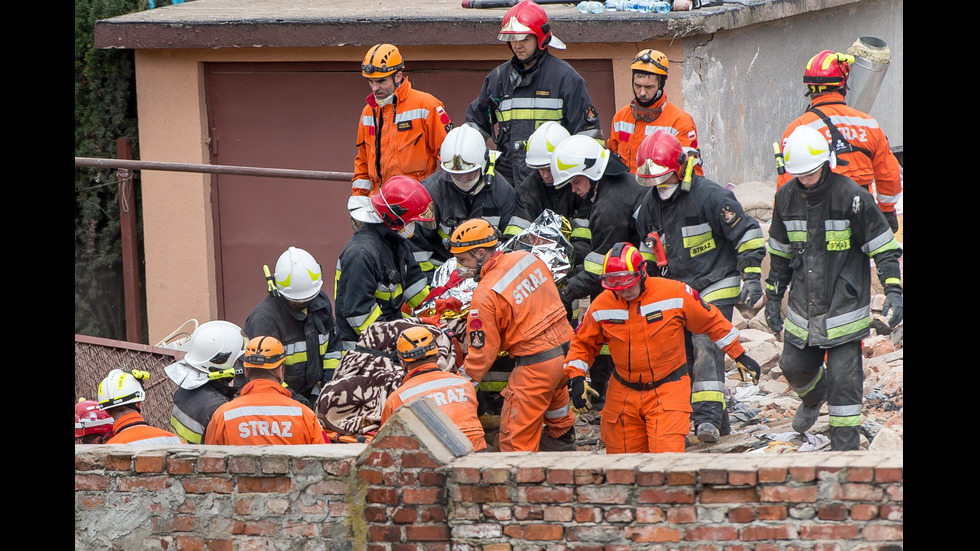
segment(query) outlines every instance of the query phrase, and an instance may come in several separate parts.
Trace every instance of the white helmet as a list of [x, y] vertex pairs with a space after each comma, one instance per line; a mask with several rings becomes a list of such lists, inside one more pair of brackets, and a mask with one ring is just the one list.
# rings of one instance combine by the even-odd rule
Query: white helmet
[[528, 138], [525, 162], [528, 167], [536, 169], [549, 167], [552, 155], [556, 147], [571, 136], [569, 131], [556, 121], [547, 121], [537, 128]]
[[310, 253], [302, 249], [290, 246], [280, 257], [277, 262], [274, 276], [276, 285], [281, 295], [289, 300], [297, 302], [305, 302], [313, 299], [319, 292], [323, 284], [322, 269]]
[[449, 174], [463, 174], [471, 172], [479, 168], [482, 173], [486, 169], [488, 158], [486, 143], [485, 139], [479, 131], [468, 125], [462, 125], [449, 131], [442, 143], [440, 151], [441, 167]]
[[114, 369], [99, 384], [97, 390], [99, 407], [104, 410], [131, 403], [142, 402], [146, 396], [143, 386], [132, 373]]
[[584, 135], [573, 135], [559, 144], [555, 149], [550, 161], [551, 169], [556, 189], [569, 183], [572, 177], [579, 175], [583, 175], [594, 181], [598, 181], [602, 176], [609, 160], [610, 152], [595, 139]]
[[828, 162], [831, 169], [835, 168], [837, 164], [835, 155], [830, 149], [828, 141], [821, 132], [808, 126], [798, 126], [784, 142], [783, 153], [786, 171], [795, 176], [808, 174], [821, 167], [824, 162]]

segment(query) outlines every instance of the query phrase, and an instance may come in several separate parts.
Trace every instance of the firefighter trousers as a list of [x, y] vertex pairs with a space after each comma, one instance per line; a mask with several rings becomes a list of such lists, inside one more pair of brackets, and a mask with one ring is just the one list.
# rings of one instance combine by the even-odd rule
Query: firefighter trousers
[[649, 390], [638, 390], [627, 388], [617, 377], [611, 378], [607, 391], [605, 405], [601, 413], [600, 436], [607, 454], [685, 452], [685, 438], [689, 431], [691, 409], [689, 376], [685, 373], [678, 378], [667, 376], [664, 380], [673, 379]]
[[[730, 434], [731, 428], [725, 395], [725, 353], [707, 335], [695, 334], [685, 331], [685, 342], [689, 371], [692, 375], [691, 390], [691, 403], [693, 410], [691, 417], [695, 431], [701, 423], [709, 423], [718, 429], [722, 436]], [[728, 321], [732, 320], [734, 305], [717, 307]]]
[[550, 436], [557, 439], [573, 428], [575, 419], [570, 408], [570, 401], [563, 369], [565, 353], [543, 361], [524, 365], [521, 361], [517, 360], [508, 380], [507, 386], [501, 391], [504, 401], [501, 411], [499, 448], [501, 452], [518, 451], [539, 451], [542, 429], [546, 426]]

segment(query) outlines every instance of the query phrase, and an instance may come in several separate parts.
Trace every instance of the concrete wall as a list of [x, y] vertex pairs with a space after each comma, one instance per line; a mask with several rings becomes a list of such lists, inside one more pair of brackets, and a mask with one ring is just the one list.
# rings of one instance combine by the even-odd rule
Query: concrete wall
[[785, 550], [898, 551], [903, 547], [904, 472], [902, 452], [848, 452], [768, 454], [650, 454], [596, 455], [585, 452], [511, 453], [469, 453], [458, 450], [458, 442], [469, 442], [443, 415], [433, 422], [430, 409], [401, 408], [369, 444], [331, 444], [315, 446], [194, 446], [174, 447], [83, 445], [75, 446], [75, 549], [170, 550], [365, 550], [369, 551], [654, 550], [678, 549], [766, 551]]
[[872, 0], [809, 13], [805, 15], [684, 39], [683, 107], [692, 114], [699, 131], [707, 175], [721, 184], [751, 181], [775, 181], [776, 175], [771, 143], [780, 140], [788, 123], [804, 112], [807, 104], [802, 78], [804, 66], [811, 56], [824, 49], [845, 52], [860, 36], [872, 36], [885, 40], [891, 52], [892, 59], [870, 114], [877, 118], [893, 147], [904, 144], [903, 109], [904, 0]]

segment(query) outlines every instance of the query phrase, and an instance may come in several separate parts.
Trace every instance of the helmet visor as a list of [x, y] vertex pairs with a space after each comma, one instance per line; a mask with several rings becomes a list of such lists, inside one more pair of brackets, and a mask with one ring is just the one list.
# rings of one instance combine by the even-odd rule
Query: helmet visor
[[604, 288], [612, 290], [624, 290], [633, 286], [641, 278], [641, 272], [637, 271], [622, 271], [618, 272], [603, 273], [600, 277], [601, 283]]
[[525, 39], [532, 34], [526, 33], [518, 33], [502, 32], [498, 34], [498, 40], [505, 42], [519, 42]]
[[[672, 170], [670, 167], [659, 165], [651, 158], [647, 158], [641, 165], [637, 167], [636, 174], [637, 176], [641, 176], [648, 179], [653, 178], [658, 178], [670, 174]], [[642, 185], [657, 185], [667, 178], [662, 178], [664, 179], [656, 183], [646, 183]]]

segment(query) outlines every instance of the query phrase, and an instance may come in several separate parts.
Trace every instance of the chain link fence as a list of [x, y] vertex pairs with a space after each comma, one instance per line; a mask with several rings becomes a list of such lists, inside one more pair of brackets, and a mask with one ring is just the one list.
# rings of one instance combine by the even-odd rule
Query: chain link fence
[[177, 388], [164, 371], [165, 367], [183, 355], [184, 352], [135, 343], [84, 336], [75, 334], [75, 402], [82, 398], [96, 400], [98, 383], [113, 369], [130, 370], [136, 369], [150, 372], [149, 381], [143, 381], [147, 396], [143, 404], [143, 416], [150, 425], [168, 430], [174, 392]]

